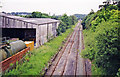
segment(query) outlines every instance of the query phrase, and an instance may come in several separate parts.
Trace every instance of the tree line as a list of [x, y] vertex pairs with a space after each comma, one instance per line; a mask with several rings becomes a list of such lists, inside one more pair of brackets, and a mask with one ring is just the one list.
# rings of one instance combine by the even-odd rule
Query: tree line
[[115, 4], [111, 4], [107, 3], [104, 4], [101, 9], [96, 12], [93, 11], [93, 10], [83, 19], [82, 23], [84, 30], [83, 32], [84, 34], [85, 49], [81, 52], [82, 57], [90, 59], [92, 62], [92, 74], [95, 75], [107, 75], [120, 76], [120, 23], [120, 1]]

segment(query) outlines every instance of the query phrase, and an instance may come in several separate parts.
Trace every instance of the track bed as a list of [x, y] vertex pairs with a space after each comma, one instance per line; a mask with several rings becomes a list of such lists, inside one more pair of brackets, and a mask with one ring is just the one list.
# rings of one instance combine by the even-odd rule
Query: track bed
[[82, 44], [82, 27], [80, 21], [79, 22], [74, 29], [73, 33], [70, 35], [64, 46], [55, 58], [50, 67], [47, 71], [45, 75], [45, 76], [49, 76], [51, 77], [56, 75], [59, 76], [63, 76], [70, 75], [74, 76], [81, 75], [86, 75], [86, 68], [85, 61], [82, 57], [81, 59], [80, 53], [83, 47]]

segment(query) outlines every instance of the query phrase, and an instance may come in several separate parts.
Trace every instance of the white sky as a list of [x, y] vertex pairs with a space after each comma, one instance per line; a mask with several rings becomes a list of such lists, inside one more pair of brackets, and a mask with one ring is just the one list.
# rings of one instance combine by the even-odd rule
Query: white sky
[[102, 4], [103, 1], [106, 1], [104, 0], [2, 0], [2, 1], [0, 0], [2, 2], [1, 5], [3, 6], [1, 10], [1, 11], [10, 12], [28, 12], [39, 11], [43, 13], [51, 13], [49, 14], [53, 15], [51, 14], [60, 15], [65, 13], [69, 15], [78, 14], [88, 14], [91, 10], [92, 8], [95, 12], [96, 11], [98, 10], [98, 6], [101, 4]]

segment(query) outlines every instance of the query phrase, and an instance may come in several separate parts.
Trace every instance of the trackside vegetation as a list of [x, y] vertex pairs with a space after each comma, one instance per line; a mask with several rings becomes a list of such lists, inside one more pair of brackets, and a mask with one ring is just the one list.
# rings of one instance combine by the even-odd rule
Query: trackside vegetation
[[76, 26], [74, 24], [71, 28], [67, 29], [65, 33], [63, 33], [55, 38], [46, 43], [39, 48], [38, 49], [34, 49], [31, 53], [31, 56], [27, 56], [25, 57], [25, 61], [21, 64], [17, 64], [16, 68], [11, 70], [10, 71], [5, 73], [5, 75], [42, 75], [44, 72], [43, 68], [44, 69], [48, 64], [48, 63], [51, 59], [59, 50], [59, 48], [63, 46], [63, 43], [61, 42], [64, 42], [66, 38], [69, 34], [70, 33], [72, 32], [74, 27]]
[[120, 7], [120, 3], [119, 1], [116, 5], [107, 3], [108, 4], [103, 5], [103, 7], [95, 13], [93, 10], [86, 16], [82, 22], [82, 23], [84, 30], [83, 32], [84, 36], [85, 49], [82, 51], [81, 56], [85, 58], [89, 58], [92, 62], [92, 75], [98, 75], [102, 76], [103, 75], [107, 75], [120, 76], [120, 23], [120, 12], [119, 5]]

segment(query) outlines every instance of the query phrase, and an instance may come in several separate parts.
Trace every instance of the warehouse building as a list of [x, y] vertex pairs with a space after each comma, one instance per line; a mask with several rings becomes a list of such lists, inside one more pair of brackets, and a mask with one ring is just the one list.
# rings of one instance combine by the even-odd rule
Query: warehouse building
[[40, 47], [38, 46], [42, 45], [50, 39], [54, 37], [56, 37], [57, 31], [56, 33], [56, 29], [57, 29], [60, 22], [61, 21], [53, 19], [47, 18], [25, 18], [17, 16], [2, 14], [4, 13], [0, 13], [0, 28], [2, 28], [2, 37], [18, 38], [21, 40], [30, 41], [34, 41], [36, 43], [36, 47]]

